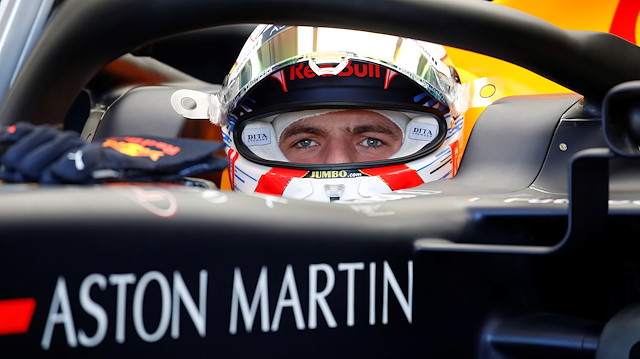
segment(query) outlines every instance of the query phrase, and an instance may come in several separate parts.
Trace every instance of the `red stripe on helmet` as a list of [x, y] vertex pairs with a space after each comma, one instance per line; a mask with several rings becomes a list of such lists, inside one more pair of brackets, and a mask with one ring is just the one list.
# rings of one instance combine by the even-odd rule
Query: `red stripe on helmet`
[[391, 190], [397, 190], [415, 187], [424, 183], [422, 179], [415, 170], [403, 164], [399, 165], [389, 166], [384, 167], [370, 168], [359, 170], [363, 173], [370, 176], [378, 176], [389, 186]]
[[288, 92], [284, 71], [285, 70], [280, 70], [280, 71], [270, 76], [270, 77], [274, 78], [279, 81], [280, 85], [281, 85], [284, 92]]
[[19, 299], [0, 300], [0, 335], [23, 334], [28, 331], [36, 305], [36, 300], [33, 298], [23, 298]]
[[293, 178], [301, 178], [309, 172], [304, 170], [299, 170], [279, 168], [274, 168], [262, 175], [254, 192], [275, 195], [282, 195], [285, 189]]
[[228, 154], [228, 160], [230, 164], [228, 174], [229, 172], [229, 178], [231, 189], [235, 189], [235, 163], [238, 159], [239, 158], [239, 154], [232, 149], [229, 149]]
[[385, 79], [384, 88], [385, 90], [388, 89], [389, 85], [391, 81], [398, 73], [389, 69], [386, 69]]

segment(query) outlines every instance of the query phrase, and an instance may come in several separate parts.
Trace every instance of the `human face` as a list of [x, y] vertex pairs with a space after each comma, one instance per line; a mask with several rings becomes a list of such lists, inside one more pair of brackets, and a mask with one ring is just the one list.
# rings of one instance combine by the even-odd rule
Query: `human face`
[[286, 128], [282, 133], [279, 144], [280, 148], [288, 160], [295, 163], [314, 164], [332, 164], [374, 161], [386, 159], [398, 151], [402, 143], [402, 130], [393, 122], [384, 116], [376, 112], [364, 110], [345, 110], [312, 117], [295, 122]]

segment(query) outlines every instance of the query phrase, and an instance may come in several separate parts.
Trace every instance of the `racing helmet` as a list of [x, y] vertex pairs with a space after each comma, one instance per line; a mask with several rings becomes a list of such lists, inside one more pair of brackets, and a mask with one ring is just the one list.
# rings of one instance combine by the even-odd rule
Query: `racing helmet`
[[[466, 94], [455, 69], [440, 60], [447, 55], [442, 46], [395, 36], [352, 30], [320, 27], [259, 25], [247, 41], [218, 94], [210, 98], [209, 117], [214, 124], [221, 125], [228, 159], [230, 163], [229, 173], [231, 188], [246, 193], [259, 193], [319, 201], [352, 200], [417, 186], [426, 182], [448, 178], [455, 175], [462, 155], [463, 128]], [[340, 122], [347, 119], [349, 131], [363, 135], [354, 140], [357, 146], [372, 151], [384, 143], [395, 146], [383, 156], [358, 157], [354, 160], [299, 160], [288, 155], [289, 149], [329, 148], [314, 136], [330, 125], [344, 132]], [[365, 124], [373, 119], [378, 122], [375, 126]], [[394, 135], [381, 139], [380, 132]]]

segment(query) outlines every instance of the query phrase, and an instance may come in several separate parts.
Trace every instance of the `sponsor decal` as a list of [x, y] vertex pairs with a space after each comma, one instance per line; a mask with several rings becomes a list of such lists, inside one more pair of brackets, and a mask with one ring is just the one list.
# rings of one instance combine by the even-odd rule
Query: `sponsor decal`
[[[40, 345], [45, 351], [51, 348], [54, 331], [61, 330], [65, 333], [67, 347], [94, 347], [107, 340], [107, 327], [115, 327], [115, 337], [110, 339], [118, 343], [123, 344], [134, 335], [146, 342], [156, 342], [169, 333], [172, 338], [179, 339], [180, 333], [181, 307], [185, 308], [187, 314], [200, 337], [206, 337], [206, 309], [208, 274], [205, 269], [199, 272], [199, 284], [194, 297], [187, 287], [181, 273], [177, 271], [173, 273], [172, 282], [160, 271], [150, 271], [137, 278], [135, 274], [129, 273], [104, 275], [97, 273], [90, 274], [81, 281], [78, 293], [71, 294], [65, 276], [58, 277], [49, 309]], [[159, 317], [154, 327], [149, 328], [145, 323], [145, 317], [151, 312], [143, 310], [146, 297], [157, 297], [158, 287], [160, 292], [160, 313], [151, 313]], [[77, 327], [74, 320], [81, 313], [72, 311], [72, 299], [78, 298], [81, 312], [92, 317], [97, 324], [92, 332]], [[115, 312], [109, 313], [106, 308], [93, 297], [92, 293], [109, 291], [115, 290], [116, 303]], [[134, 333], [126, 333], [128, 320], [133, 322]], [[129, 318], [126, 313], [131, 313]]]
[[263, 43], [267, 41], [274, 36], [282, 31], [288, 27], [289, 26], [283, 25], [271, 25], [267, 27], [266, 27], [264, 31], [265, 37], [263, 37], [262, 42]]
[[172, 156], [180, 152], [180, 147], [159, 141], [138, 137], [125, 136], [127, 137], [114, 137], [106, 139], [103, 143], [102, 146], [106, 148], [111, 148], [125, 155], [133, 157], [148, 157], [154, 162], [165, 155]]
[[253, 128], [249, 129], [245, 129], [243, 132], [243, 139], [244, 143], [248, 146], [267, 145], [271, 143], [271, 136], [269, 128]]
[[177, 201], [171, 192], [160, 188], [150, 188], [150, 189], [139, 187], [131, 187], [130, 191], [132, 195], [131, 198], [138, 204], [153, 214], [163, 218], [169, 218], [175, 215], [178, 209]]
[[[292, 329], [301, 331], [322, 328], [386, 325], [393, 323], [411, 324], [413, 319], [413, 260], [392, 266], [387, 262], [343, 262], [332, 265], [327, 263], [316, 263], [303, 266], [289, 264], [276, 267], [265, 266], [248, 270], [237, 267], [228, 272], [228, 287], [222, 288], [212, 285], [222, 282], [211, 277], [206, 269], [184, 274], [177, 270], [169, 274], [154, 270], [138, 275], [134, 273], [92, 273], [79, 280], [70, 280], [63, 275], [58, 277], [52, 294], [40, 340], [40, 347], [45, 351], [60, 348], [95, 347], [105, 343], [125, 344], [132, 341], [152, 343], [165, 339], [179, 340], [186, 330], [204, 339], [211, 333], [226, 332], [230, 335], [266, 333]], [[228, 303], [227, 307], [209, 307], [215, 296], [229, 296], [220, 302]], [[89, 322], [77, 318], [92, 318]], [[229, 314], [221, 316], [221, 310]]]
[[76, 150], [78, 151], [68, 153], [67, 155], [67, 159], [73, 161], [75, 166], [78, 171], [83, 171], [85, 168], [85, 164], [83, 160], [83, 151], [81, 150]]
[[[380, 65], [371, 63], [362, 63], [349, 61], [345, 67], [337, 75], [327, 74], [323, 74], [319, 75], [305, 62], [300, 63], [289, 66], [288, 69], [281, 70], [269, 76], [277, 80], [281, 85], [283, 92], [288, 92], [286, 80], [290, 81], [315, 78], [316, 76], [326, 77], [332, 76], [347, 77], [353, 76], [361, 78], [384, 78], [383, 88], [387, 90], [391, 81], [398, 73], [386, 68], [383, 76]], [[334, 68], [330, 63], [317, 66], [320, 68]]]
[[228, 202], [228, 196], [223, 192], [219, 190], [205, 190], [201, 192], [200, 193], [200, 197], [204, 199], [211, 203], [218, 204], [222, 204]]
[[426, 141], [432, 141], [438, 133], [438, 126], [433, 124], [424, 123], [416, 122], [417, 123], [412, 123], [411, 127], [409, 131], [409, 138], [412, 139]]
[[[381, 76], [380, 65], [369, 63], [359, 63], [350, 61], [343, 70], [339, 72], [336, 76], [343, 77], [355, 76], [361, 78], [365, 77], [374, 78], [380, 78]], [[307, 63], [303, 62], [289, 67], [289, 80], [306, 79], [310, 79], [317, 76], [311, 67]], [[332, 65], [319, 65], [320, 68], [334, 67]], [[324, 76], [334, 76], [330, 74], [323, 75]]]
[[[508, 198], [503, 201], [505, 203], [515, 203], [538, 204], [547, 204], [551, 205], [556, 204], [561, 204], [565, 205], [570, 203], [568, 198], [564, 197], [557, 198], [541, 197], [536, 197], [532, 198], [526, 197], [511, 197], [513, 198]], [[640, 206], [640, 199], [609, 199], [608, 202], [609, 206]]]
[[361, 204], [351, 205], [351, 208], [355, 211], [363, 214], [369, 217], [390, 216], [397, 214], [395, 211], [383, 210], [382, 204], [369, 204], [363, 203], [365, 204]]
[[317, 170], [315, 171], [311, 171], [302, 178], [306, 178], [325, 179], [330, 178], [349, 178], [360, 177], [364, 175], [363, 173], [357, 170]]
[[522, 202], [530, 204], [568, 204], [569, 202], [568, 198], [522, 198], [515, 197], [509, 198], [504, 200], [504, 203], [513, 203]]
[[[413, 271], [413, 261], [407, 261], [407, 276], [408, 280], [406, 294], [401, 288], [388, 262], [384, 261], [380, 275], [377, 269], [377, 263], [371, 262], [366, 266], [364, 262], [346, 263], [338, 263], [337, 272], [344, 274], [340, 277], [346, 281], [347, 288], [346, 309], [346, 318], [336, 319], [326, 299], [336, 286], [336, 268], [324, 263], [308, 265], [308, 301], [306, 317], [301, 301], [295, 273], [291, 265], [287, 265], [285, 271], [274, 312], [270, 313], [268, 279], [268, 267], [262, 267], [252, 297], [247, 291], [240, 268], [234, 269], [233, 287], [229, 328], [229, 334], [237, 334], [241, 329], [239, 324], [243, 324], [244, 331], [251, 332], [256, 319], [260, 319], [260, 331], [265, 332], [277, 332], [280, 327], [280, 320], [284, 310], [292, 310], [297, 330], [317, 329], [320, 315], [329, 328], [335, 328], [342, 324], [351, 327], [363, 321], [355, 317], [355, 306], [368, 305], [368, 318], [362, 319], [370, 325], [375, 325], [378, 320], [376, 302], [380, 289], [376, 289], [376, 278], [382, 275], [382, 311], [381, 322], [384, 326], [389, 323], [389, 303], [392, 296], [397, 300], [408, 323], [412, 323]], [[355, 298], [356, 272], [368, 270], [369, 298]], [[325, 280], [324, 286], [319, 289], [319, 279], [321, 275]]]
[[287, 199], [280, 196], [276, 196], [267, 194], [257, 193], [252, 194], [257, 197], [259, 197], [265, 200], [265, 204], [268, 208], [272, 209], [276, 207], [276, 204], [286, 204], [289, 202]]
[[[381, 202], [393, 201], [402, 199], [411, 198], [440, 194], [442, 191], [411, 189], [406, 190], [399, 190], [387, 193], [377, 194], [373, 196], [346, 201], [344, 203], [351, 205], [352, 209], [358, 212], [371, 216], [381, 215], [376, 213], [383, 213], [382, 215], [392, 215], [396, 212], [380, 212], [378, 211], [384, 207], [379, 206], [380, 201]], [[373, 207], [365, 206], [361, 206], [361, 204], [377, 204]]]

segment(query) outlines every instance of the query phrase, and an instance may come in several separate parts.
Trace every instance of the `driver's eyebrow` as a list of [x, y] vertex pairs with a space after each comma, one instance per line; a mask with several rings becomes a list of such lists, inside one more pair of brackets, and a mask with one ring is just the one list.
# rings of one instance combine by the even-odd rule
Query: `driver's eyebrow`
[[301, 134], [308, 134], [322, 136], [326, 136], [326, 132], [320, 128], [311, 126], [299, 125], [292, 125], [285, 129], [281, 135], [280, 139], [280, 143], [284, 142], [289, 138], [296, 135]]
[[395, 138], [397, 138], [397, 132], [392, 131], [388, 126], [380, 125], [362, 125], [354, 127], [350, 130], [354, 134], [359, 134], [368, 132], [379, 133], [387, 134]]

